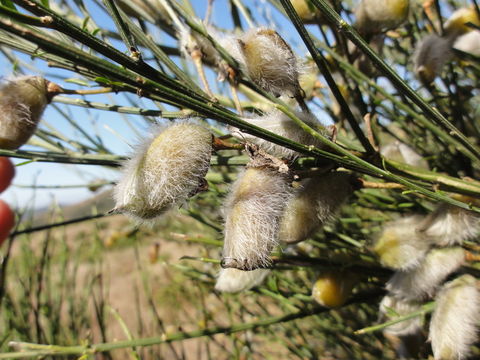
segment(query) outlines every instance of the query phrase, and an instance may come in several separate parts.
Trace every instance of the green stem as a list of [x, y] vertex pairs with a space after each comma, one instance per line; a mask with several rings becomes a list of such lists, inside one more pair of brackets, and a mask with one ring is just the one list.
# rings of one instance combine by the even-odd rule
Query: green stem
[[56, 227], [64, 226], [85, 221], [88, 221], [94, 219], [101, 218], [114, 215], [115, 214], [103, 213], [101, 214], [91, 215], [73, 219], [61, 222], [49, 224], [44, 225], [16, 231], [11, 234], [11, 236], [16, 236], [24, 234], [27, 234], [39, 231], [47, 230]]
[[313, 58], [321, 73], [327, 82], [335, 98], [339, 104], [344, 114], [358, 139], [369, 155], [377, 152], [370, 143], [357, 122], [348, 104], [339, 89], [329, 70], [327, 63], [321, 52], [317, 49], [290, 1], [286, 0], [280, 0], [291, 21], [292, 21], [306, 46]]
[[[233, 333], [262, 328], [273, 325], [300, 319], [330, 311], [323, 307], [313, 307], [287, 314], [271, 317], [248, 323], [237, 324], [226, 327], [215, 327], [187, 332], [181, 332], [169, 335], [165, 334], [161, 336], [131, 340], [126, 340], [109, 343], [104, 343], [82, 346], [64, 346], [36, 344], [21, 342], [11, 342], [10, 345], [20, 350], [20, 352], [0, 354], [0, 359], [16, 359], [40, 356], [45, 356], [86, 355], [92, 355], [117, 349], [134, 347], [149, 346], [195, 338], [220, 334], [228, 335]], [[366, 293], [360, 294], [351, 299], [346, 305], [368, 303], [376, 299], [381, 293], [380, 291]]]
[[145, 109], [136, 107], [132, 107], [124, 106], [113, 104], [107, 104], [80, 99], [60, 96], [56, 96], [53, 100], [55, 102], [77, 106], [87, 108], [116, 112], [120, 113], [137, 115], [146, 116], [150, 116], [166, 118], [187, 118], [195, 115], [196, 114], [189, 110], [173, 111], [166, 111], [151, 109]]
[[354, 334], [361, 335], [384, 329], [389, 326], [421, 316], [422, 316], [433, 311], [435, 307], [435, 302], [431, 302], [424, 305], [417, 311], [411, 313], [407, 315], [398, 317], [393, 320], [380, 324], [368, 327], [355, 331]]

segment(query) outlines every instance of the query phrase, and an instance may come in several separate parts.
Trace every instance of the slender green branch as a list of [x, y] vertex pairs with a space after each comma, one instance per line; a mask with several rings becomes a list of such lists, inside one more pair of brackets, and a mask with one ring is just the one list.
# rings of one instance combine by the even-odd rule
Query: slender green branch
[[[12, 342], [9, 344], [19, 350], [19, 352], [0, 354], [0, 359], [18, 359], [39, 356], [92, 355], [117, 349], [134, 347], [149, 346], [195, 338], [220, 334], [228, 334], [267, 327], [274, 325], [292, 321], [323, 313], [330, 310], [323, 307], [312, 307], [306, 309], [283, 315], [270, 317], [249, 323], [236, 324], [228, 327], [215, 327], [187, 332], [181, 332], [169, 335], [165, 334], [161, 336], [148, 338], [121, 341], [110, 343], [104, 343], [80, 346], [67, 346], [45, 345], [20, 342]], [[373, 292], [363, 293], [354, 297], [344, 305], [368, 303], [378, 298], [382, 293], [380, 290]]]
[[354, 334], [361, 335], [385, 329], [386, 327], [421, 316], [423, 316], [433, 311], [435, 307], [435, 302], [431, 302], [421, 306], [419, 310], [406, 315], [397, 317], [393, 320], [380, 324], [368, 327], [355, 331]]
[[[352, 26], [342, 19], [330, 6], [326, 0], [311, 0], [313, 4], [317, 7], [331, 24], [340, 31], [344, 33], [346, 37], [365, 53], [373, 63], [392, 83], [400, 91], [404, 94], [416, 105], [424, 112], [426, 116], [438, 125], [447, 130], [450, 136], [457, 139], [462, 145], [462, 151], [471, 159], [476, 162], [480, 161], [480, 150], [467, 139], [464, 134], [445, 118], [439, 111], [432, 107], [415, 91], [387, 64], [374, 52]], [[285, 7], [286, 0], [281, 0]]]
[[95, 188], [102, 187], [108, 185], [113, 185], [116, 183], [109, 181], [106, 181], [102, 182], [94, 182], [86, 184], [64, 185], [35, 185], [17, 184], [13, 184], [14, 187], [22, 188], [41, 189], [63, 189], [84, 188]]
[[114, 1], [110, 0], [103, 0], [103, 4], [105, 5], [115, 24], [119, 32], [119, 33], [131, 54], [131, 57], [135, 60], [140, 60], [141, 58], [140, 54], [139, 54], [133, 37], [129, 28], [122, 17]]
[[145, 109], [136, 107], [132, 107], [124, 106], [113, 104], [108, 104], [96, 102], [75, 98], [59, 96], [55, 96], [53, 100], [55, 102], [77, 106], [87, 108], [116, 112], [120, 113], [137, 115], [146, 116], [150, 116], [166, 118], [187, 118], [197, 115], [190, 110], [185, 109], [180, 111], [166, 111], [151, 109]]
[[286, 0], [280, 0], [291, 21], [292, 21], [306, 46], [313, 58], [321, 73], [327, 82], [335, 98], [339, 104], [349, 123], [358, 139], [369, 155], [377, 152], [370, 143], [361, 129], [344, 97], [340, 91], [335, 81], [330, 73], [327, 63], [323, 55], [314, 45], [313, 41], [309, 35], [290, 1]]
[[100, 213], [102, 214], [90, 215], [81, 217], [61, 222], [49, 224], [38, 226], [16, 231], [11, 234], [11, 236], [16, 236], [24, 234], [29, 234], [35, 232], [46, 230], [56, 227], [64, 226], [72, 224], [91, 220], [111, 216], [115, 214], [107, 213]]

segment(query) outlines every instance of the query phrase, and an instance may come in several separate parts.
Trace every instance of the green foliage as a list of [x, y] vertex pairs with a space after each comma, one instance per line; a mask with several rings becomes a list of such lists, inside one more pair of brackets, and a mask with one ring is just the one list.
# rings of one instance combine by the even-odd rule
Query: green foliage
[[[433, 32], [441, 34], [446, 14], [463, 5], [464, 1], [433, 2], [424, 9], [419, 1], [411, 0], [409, 18], [399, 27], [386, 32], [382, 51], [378, 51], [350, 26], [354, 5], [349, 1], [310, 0], [323, 13], [318, 24], [305, 27], [288, 0], [268, 0], [271, 17], [250, 0], [210, 1], [217, 16], [228, 2], [234, 28], [224, 29], [214, 23], [216, 31], [239, 35], [247, 26], [272, 20], [287, 43], [303, 43], [293, 48], [306, 73], [299, 79], [308, 106], [321, 120], [335, 125], [337, 137], [328, 137], [303, 122], [295, 111], [303, 100], [275, 96], [261, 89], [213, 33], [213, 28], [204, 26], [188, 0], [88, 1], [0, 1], [0, 52], [17, 73], [43, 72], [47, 80], [69, 84], [76, 90], [61, 90], [49, 106], [77, 135], [65, 135], [62, 125], [42, 123], [25, 150], [0, 150], [0, 155], [36, 161], [97, 166], [116, 168], [129, 156], [109, 150], [109, 140], [77, 118], [81, 108], [91, 114], [107, 111], [114, 134], [131, 142], [131, 132], [145, 138], [147, 125], [194, 117], [221, 140], [235, 128], [303, 154], [284, 161], [298, 178], [314, 177], [334, 169], [351, 173], [355, 190], [334, 221], [329, 222], [302, 243], [273, 250], [271, 272], [263, 284], [241, 294], [225, 294], [214, 290], [223, 244], [223, 205], [231, 184], [249, 160], [241, 137], [228, 139], [212, 156], [207, 191], [195, 195], [180, 210], [167, 213], [150, 227], [129, 223], [122, 217], [109, 214], [111, 189], [104, 191], [100, 210], [77, 209], [67, 227], [62, 216], [50, 216], [47, 227], [22, 220], [4, 250], [0, 287], [0, 358], [46, 357], [81, 358], [129, 356], [135, 358], [233, 358], [237, 359], [280, 358], [394, 359], [397, 348], [380, 333], [388, 324], [378, 324], [378, 305], [392, 271], [382, 267], [372, 249], [372, 241], [385, 223], [411, 213], [426, 216], [443, 204], [474, 217], [478, 211], [480, 157], [478, 99], [479, 66], [477, 57], [457, 52], [433, 83], [424, 85], [414, 75], [413, 52], [420, 39]], [[358, 281], [350, 299], [341, 308], [329, 309], [317, 305], [310, 291], [320, 272], [344, 271]], [[303, 131], [319, 141], [320, 147], [296, 142], [250, 123], [240, 112], [260, 114], [274, 110], [283, 112]], [[182, 29], [195, 35], [197, 44], [205, 44], [203, 55], [184, 58], [177, 41]], [[392, 322], [407, 320], [414, 316], [428, 317], [435, 303], [425, 301], [419, 311]], [[213, 95], [204, 90], [199, 68], [205, 68]], [[204, 51], [208, 45], [219, 58], [210, 63]], [[430, 351], [423, 343], [417, 357], [426, 359]], [[476, 262], [460, 270], [478, 275]], [[112, 178], [96, 184], [110, 188], [119, 178]], [[478, 246], [469, 239], [462, 246], [478, 252]], [[223, 83], [214, 79], [217, 73], [228, 77]], [[107, 93], [102, 102], [94, 97]]]

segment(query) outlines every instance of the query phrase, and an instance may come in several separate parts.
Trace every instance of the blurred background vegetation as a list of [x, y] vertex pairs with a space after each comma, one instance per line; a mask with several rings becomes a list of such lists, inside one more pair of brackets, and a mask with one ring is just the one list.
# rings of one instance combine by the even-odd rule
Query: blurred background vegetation
[[[378, 305], [392, 271], [382, 267], [372, 249], [372, 241], [384, 223], [406, 214], [430, 214], [441, 202], [478, 212], [474, 199], [480, 195], [479, 167], [479, 62], [476, 56], [457, 50], [432, 84], [424, 84], [415, 77], [413, 55], [416, 44], [428, 34], [442, 32], [444, 20], [457, 8], [476, 5], [476, 1], [411, 1], [407, 21], [385, 33], [383, 48], [354, 59], [349, 40], [362, 47], [361, 37], [333, 15], [338, 14], [349, 24], [353, 24], [356, 1], [333, 1], [333, 12], [311, 21], [303, 30], [303, 41], [290, 19], [296, 15], [279, 0], [138, 0], [134, 1], [66, 0], [20, 1], [0, 0], [0, 50], [3, 77], [17, 74], [40, 75], [67, 88], [82, 89], [106, 86], [114, 88], [108, 95], [58, 95], [49, 106], [34, 137], [20, 150], [0, 150], [0, 155], [17, 159], [17, 192], [33, 186], [36, 194], [52, 187], [59, 201], [41, 208], [33, 206], [36, 195], [18, 201], [18, 225], [8, 242], [3, 245], [0, 290], [0, 358], [39, 356], [73, 358], [200, 359], [396, 359], [395, 346], [378, 331], [354, 332], [378, 323]], [[272, 272], [262, 285], [235, 295], [214, 290], [223, 240], [222, 203], [230, 184], [249, 159], [242, 151], [233, 149], [215, 152], [208, 175], [209, 190], [195, 196], [178, 211], [170, 211], [152, 226], [137, 226], [123, 216], [107, 213], [114, 206], [110, 189], [119, 177], [118, 167], [151, 124], [196, 116], [218, 136], [228, 134], [229, 124], [304, 153], [292, 166], [297, 170], [327, 167], [346, 169], [358, 179], [358, 189], [342, 208], [338, 217], [302, 243], [275, 250]], [[183, 57], [177, 41], [179, 23], [204, 38], [207, 33], [200, 21], [207, 18], [218, 31], [236, 34], [258, 25], [276, 29], [305, 64], [300, 80], [309, 108], [325, 126], [335, 124], [338, 134], [335, 144], [326, 138], [323, 150], [292, 143], [240, 121], [227, 81], [219, 82], [211, 63], [202, 64], [217, 102], [213, 102], [205, 92], [192, 59]], [[319, 305], [312, 296], [312, 286], [319, 275], [334, 271], [357, 282], [344, 306], [332, 310]], [[259, 113], [274, 106], [285, 112], [296, 107], [265, 93], [238, 70], [238, 90], [243, 111]], [[92, 192], [84, 202], [76, 202], [61, 192], [75, 186]], [[37, 184], [28, 168], [37, 166], [49, 174], [45, 181]], [[428, 358], [430, 352], [428, 343], [422, 343], [418, 358]], [[317, 51], [309, 52], [303, 42], [308, 39]], [[471, 263], [467, 271], [475, 273], [477, 264]], [[235, 68], [235, 62], [225, 54], [225, 60]], [[463, 245], [475, 249], [474, 241]], [[54, 344], [49, 348], [34, 344]], [[470, 196], [467, 200], [452, 194]]]

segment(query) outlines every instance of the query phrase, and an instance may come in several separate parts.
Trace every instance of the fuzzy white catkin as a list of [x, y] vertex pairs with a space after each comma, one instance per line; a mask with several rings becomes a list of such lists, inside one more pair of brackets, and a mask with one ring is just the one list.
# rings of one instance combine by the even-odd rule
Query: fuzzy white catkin
[[[379, 317], [381, 322], [384, 322], [394, 320], [399, 317], [405, 316], [420, 309], [420, 303], [409, 301], [391, 296], [387, 295], [381, 301], [379, 309]], [[421, 331], [422, 322], [422, 318], [419, 316], [388, 326], [383, 330], [386, 334], [398, 336], [405, 336], [414, 334]]]
[[0, 85], [0, 148], [5, 149], [16, 149], [28, 141], [35, 131], [41, 116], [49, 101], [47, 93], [47, 82], [44, 78], [37, 76], [23, 76], [2, 82]]
[[245, 170], [234, 183], [225, 203], [225, 209], [224, 246], [222, 254], [222, 267], [234, 267], [251, 270], [270, 264], [270, 253], [279, 242], [278, 237], [279, 223], [285, 207], [291, 195], [292, 190], [287, 176], [273, 169], [261, 167], [257, 168], [251, 167]]
[[257, 286], [261, 284], [271, 271], [268, 269], [258, 269], [250, 271], [245, 271], [232, 268], [228, 268], [226, 269], [221, 269], [216, 282], [215, 289], [222, 292], [235, 293], [245, 291]]
[[474, 30], [467, 33], [457, 38], [454, 44], [454, 48], [463, 52], [468, 53], [477, 57], [480, 57], [480, 30]]
[[429, 335], [435, 360], [459, 360], [467, 358], [469, 353], [469, 348], [477, 339], [477, 335], [478, 325], [480, 321], [480, 293], [477, 285], [477, 281], [472, 275], [463, 275], [458, 278], [445, 284], [436, 299], [436, 306], [431, 319]]
[[195, 192], [202, 184], [209, 167], [212, 150], [212, 134], [202, 126], [191, 123], [177, 123], [164, 127], [160, 126], [153, 128], [151, 137], [137, 147], [132, 158], [123, 165], [123, 176], [115, 187], [114, 196], [117, 210], [125, 213], [138, 220], [146, 220], [155, 218], [174, 205], [179, 205]]
[[445, 64], [452, 59], [453, 55], [452, 47], [454, 38], [450, 37], [441, 37], [435, 34], [431, 34], [422, 39], [416, 46], [413, 57], [414, 71], [419, 79], [426, 83], [431, 83], [440, 73]]
[[255, 83], [264, 90], [272, 93], [277, 96], [281, 95], [296, 96], [300, 91], [298, 79], [300, 71], [296, 57], [290, 47], [280, 36], [275, 30], [263, 28], [254, 28], [245, 33], [240, 39], [240, 47], [243, 54], [245, 71], [252, 80]]
[[374, 244], [374, 249], [383, 265], [396, 270], [407, 270], [413, 268], [419, 264], [425, 256], [430, 247], [430, 242], [428, 238], [417, 230], [423, 219], [421, 216], [413, 215], [390, 222], [385, 225], [381, 233], [377, 238]]
[[479, 234], [480, 228], [480, 217], [471, 211], [465, 210], [449, 204], [442, 204], [430, 215], [426, 218], [425, 223], [420, 229], [421, 233], [430, 238], [432, 243], [437, 246], [449, 246], [461, 244], [463, 241], [474, 238]]
[[281, 242], [286, 243], [296, 243], [305, 240], [318, 228], [334, 218], [336, 213], [340, 208], [353, 190], [350, 181], [350, 174], [343, 172], [335, 172], [309, 179], [299, 188], [295, 190], [294, 194], [287, 204], [281, 221], [279, 237]]
[[[277, 110], [274, 110], [263, 115], [241, 118], [243, 120], [281, 136], [308, 146], [311, 145], [322, 148], [323, 144], [320, 140], [305, 131], [290, 118], [285, 114]], [[295, 151], [243, 132], [237, 131], [233, 134], [239, 138], [256, 144], [264, 150], [274, 156], [288, 158], [290, 159], [301, 154]], [[324, 135], [328, 135], [327, 129], [316, 119], [314, 115], [302, 112], [295, 112], [295, 115], [319, 133]]]
[[465, 251], [461, 247], [432, 249], [417, 267], [407, 271], [397, 271], [387, 283], [386, 287], [390, 294], [408, 300], [422, 300], [433, 295], [440, 284], [452, 273], [459, 269], [465, 263]]

